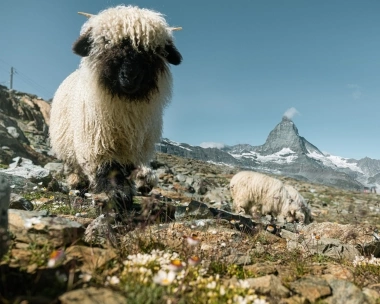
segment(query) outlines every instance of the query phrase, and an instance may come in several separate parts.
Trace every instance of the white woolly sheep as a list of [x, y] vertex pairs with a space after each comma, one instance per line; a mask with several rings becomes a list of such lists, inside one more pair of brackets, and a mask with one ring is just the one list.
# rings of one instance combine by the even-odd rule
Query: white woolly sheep
[[142, 195], [147, 195], [158, 183], [158, 177], [154, 171], [150, 168], [146, 166], [141, 166], [136, 170], [134, 171], [132, 175], [134, 178], [136, 186], [136, 190], [140, 192], [141, 192]]
[[307, 203], [303, 197], [293, 186], [285, 184], [284, 186], [287, 191], [289, 196], [291, 200], [290, 209], [294, 210], [295, 219], [304, 223], [304, 224], [308, 224], [312, 221], [312, 217], [310, 207]]
[[174, 45], [172, 31], [176, 28], [170, 28], [161, 14], [157, 12], [132, 6], [118, 6], [103, 11], [96, 15], [91, 15], [81, 29], [80, 36], [73, 46], [73, 51], [82, 57], [80, 67], [65, 79], [54, 96], [51, 111], [50, 136], [53, 150], [59, 158], [64, 161], [68, 184], [73, 188], [88, 182], [95, 192], [107, 191], [112, 192], [116, 191], [122, 198], [122, 202], [126, 207], [132, 202], [133, 186], [129, 177], [132, 171], [138, 166], [147, 162], [153, 156], [155, 143], [159, 141], [162, 133], [163, 112], [171, 97], [172, 77], [168, 64], [178, 65], [183, 58]]
[[233, 209], [238, 213], [251, 215], [255, 217], [259, 214], [266, 215], [268, 214], [278, 218], [280, 220], [285, 220], [288, 222], [293, 222], [296, 220], [303, 220], [297, 217], [295, 205], [292, 205], [292, 201], [282, 182], [277, 179], [261, 173], [250, 171], [242, 171], [233, 176], [230, 182], [230, 189], [233, 202]]

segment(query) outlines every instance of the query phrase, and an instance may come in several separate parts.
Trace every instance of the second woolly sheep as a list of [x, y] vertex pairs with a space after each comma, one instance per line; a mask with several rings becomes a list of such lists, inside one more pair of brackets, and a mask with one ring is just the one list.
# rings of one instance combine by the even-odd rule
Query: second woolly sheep
[[291, 197], [281, 181], [277, 179], [261, 173], [250, 171], [242, 171], [233, 176], [230, 182], [230, 189], [233, 202], [233, 208], [235, 212], [242, 214], [247, 214], [255, 217], [259, 215], [270, 215], [286, 222], [303, 221], [308, 217], [304, 215], [306, 211], [298, 203], [294, 203]]

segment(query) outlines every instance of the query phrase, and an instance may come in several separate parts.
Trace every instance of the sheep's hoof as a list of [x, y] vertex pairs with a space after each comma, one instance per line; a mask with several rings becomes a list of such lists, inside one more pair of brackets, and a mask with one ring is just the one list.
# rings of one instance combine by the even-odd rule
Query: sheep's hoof
[[118, 212], [122, 213], [133, 209], [133, 196], [124, 192], [120, 190], [113, 190], [109, 193], [110, 199]]

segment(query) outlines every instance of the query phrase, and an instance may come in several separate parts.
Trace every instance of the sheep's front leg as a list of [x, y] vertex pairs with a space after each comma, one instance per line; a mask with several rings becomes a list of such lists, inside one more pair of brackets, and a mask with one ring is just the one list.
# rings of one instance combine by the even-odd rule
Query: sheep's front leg
[[96, 175], [94, 188], [95, 192], [105, 192], [109, 198], [112, 206], [120, 213], [131, 209], [133, 204], [133, 197], [135, 194], [135, 188], [134, 183], [130, 176], [135, 167], [134, 165], [122, 165], [118, 163], [112, 163], [101, 166], [98, 170]]
[[89, 186], [89, 183], [88, 179], [83, 172], [79, 165], [73, 165], [68, 163], [64, 163], [64, 175], [66, 176], [66, 180], [70, 188], [71, 189], [82, 190], [87, 190]]

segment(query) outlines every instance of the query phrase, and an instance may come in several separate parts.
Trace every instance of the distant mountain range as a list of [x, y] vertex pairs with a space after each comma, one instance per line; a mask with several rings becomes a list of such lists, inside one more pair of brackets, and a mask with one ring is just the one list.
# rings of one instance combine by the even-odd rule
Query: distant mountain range
[[[355, 190], [362, 190], [366, 187], [376, 186], [380, 193], [380, 160], [371, 159], [367, 157], [359, 160], [340, 157], [323, 153], [314, 145], [298, 134], [298, 130], [293, 121], [284, 116], [282, 121], [271, 131], [265, 143], [260, 146], [253, 146], [246, 144], [242, 144], [220, 148], [204, 148], [197, 146], [192, 146], [185, 143], [179, 143], [164, 139], [156, 145], [156, 150], [161, 152], [218, 164], [223, 164], [240, 168], [272, 173], [326, 185]], [[14, 157], [21, 156], [30, 159], [35, 163], [43, 165], [53, 159], [49, 154], [50, 150], [48, 135], [50, 104], [35, 95], [12, 90], [0, 85], [0, 165], [9, 165]]]
[[282, 121], [271, 131], [265, 143], [260, 146], [253, 146], [246, 144], [242, 144], [220, 148], [205, 148], [174, 142], [168, 139], [163, 139], [156, 147], [157, 151], [189, 158], [197, 159], [208, 162], [233, 166], [239, 168], [271, 173], [292, 177], [298, 179], [341, 188], [361, 191], [366, 187], [377, 187], [380, 191], [380, 160], [371, 159], [367, 157], [359, 160], [345, 158], [324, 153], [300, 135], [296, 126], [290, 118], [283, 117]]

